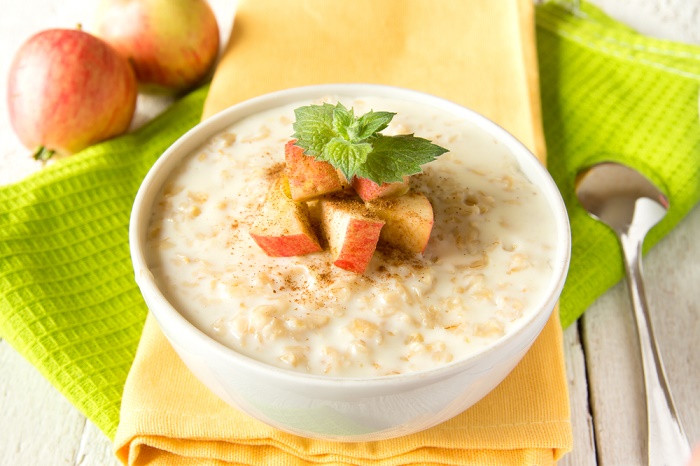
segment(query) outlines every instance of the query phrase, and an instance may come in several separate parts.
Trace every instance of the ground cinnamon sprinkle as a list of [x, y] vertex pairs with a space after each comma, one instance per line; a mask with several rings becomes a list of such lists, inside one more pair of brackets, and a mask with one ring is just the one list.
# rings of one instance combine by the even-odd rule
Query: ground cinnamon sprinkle
[[[383, 263], [392, 266], [400, 266], [402, 265], [410, 267], [416, 270], [420, 270], [425, 269], [428, 265], [421, 255], [404, 251], [380, 240], [376, 248], [376, 252], [380, 254], [381, 259]], [[379, 272], [386, 271], [386, 267], [383, 265], [376, 270]]]
[[[204, 151], [211, 156], [197, 158], [197, 170], [205, 166], [207, 171], [175, 174], [159, 201], [158, 232], [148, 241], [174, 300], [183, 303], [183, 315], [204, 331], [233, 349], [272, 365], [316, 374], [373, 376], [408, 372], [442, 364], [469, 352], [473, 341], [496, 338], [504, 331], [503, 318], [511, 322], [527, 309], [527, 298], [540, 289], [523, 291], [517, 275], [539, 271], [534, 266], [520, 272], [527, 259], [518, 259], [520, 231], [505, 230], [515, 222], [508, 203], [513, 200], [506, 173], [469, 170], [460, 161], [475, 152], [470, 141], [456, 140], [451, 152], [410, 178], [411, 201], [425, 195], [433, 209], [433, 225], [426, 253], [407, 252], [387, 242], [404, 243], [396, 239], [423, 239], [410, 235], [413, 225], [425, 226], [425, 218], [391, 197], [362, 202], [350, 184], [335, 194], [297, 204], [300, 218], [306, 215], [324, 250], [295, 258], [267, 258], [248, 233], [260, 215], [266, 187], [285, 177], [286, 166], [281, 142], [287, 140], [292, 122], [290, 107], [287, 121], [265, 121], [266, 128], [255, 129], [255, 125], [231, 127]], [[330, 217], [334, 232], [357, 218], [383, 220], [383, 231], [365, 275], [337, 268], [322, 230], [322, 219]], [[410, 107], [408, 113], [418, 126], [402, 128], [401, 134], [417, 131], [431, 137], [439, 124], [451, 129], [452, 119], [432, 121]], [[265, 216], [274, 236], [285, 234], [282, 216]], [[197, 206], [206, 199], [198, 194], [208, 194], [208, 208], [195, 218], [180, 203]], [[503, 265], [511, 273], [506, 275], [493, 266], [497, 259], [485, 255], [491, 251], [512, 258]], [[476, 165], [489, 158], [505, 166], [496, 150], [488, 152], [489, 145], [476, 144], [494, 157], [473, 157]], [[342, 215], [321, 208], [322, 201], [344, 203]], [[505, 238], [490, 236], [504, 230]], [[341, 231], [331, 239], [345, 239]], [[231, 255], [221, 254], [222, 244]], [[544, 242], [537, 237], [533, 248]], [[184, 257], [196, 250], [197, 257]], [[417, 252], [421, 248], [402, 246]]]
[[268, 167], [265, 172], [265, 177], [267, 182], [270, 183], [274, 182], [285, 170], [285, 162], [279, 162], [281, 163], [276, 163]]
[[358, 217], [366, 217], [364, 218], [379, 220], [378, 216], [368, 208], [358, 195], [348, 192], [337, 192], [325, 196], [325, 200], [328, 202], [343, 206], [343, 209]]
[[330, 271], [325, 271], [327, 272], [319, 273], [317, 276], [318, 281], [320, 285], [325, 286], [331, 285], [334, 281], [332, 277], [332, 275]]
[[284, 285], [285, 289], [288, 289], [294, 291], [298, 291], [302, 289], [295, 281], [292, 277], [288, 276], [286, 276], [284, 281]]

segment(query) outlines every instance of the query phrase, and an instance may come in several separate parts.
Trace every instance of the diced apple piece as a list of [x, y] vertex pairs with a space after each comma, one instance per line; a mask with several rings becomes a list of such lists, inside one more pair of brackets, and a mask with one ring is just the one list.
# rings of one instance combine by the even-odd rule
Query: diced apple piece
[[341, 184], [341, 190], [346, 191], [349, 193], [355, 193], [354, 187], [353, 186], [351, 182], [347, 180], [347, 179], [340, 169], [336, 169], [337, 174], [340, 182]]
[[356, 199], [323, 198], [320, 200], [321, 220], [322, 230], [330, 248], [334, 265], [343, 269], [359, 273], [364, 273], [374, 253], [384, 222], [371, 214], [362, 202]]
[[312, 225], [320, 225], [321, 221], [320, 202], [320, 198], [316, 198], [305, 202], [308, 209], [309, 217], [310, 221]]
[[294, 201], [304, 201], [329, 193], [339, 191], [343, 189], [343, 185], [336, 170], [330, 163], [316, 160], [313, 157], [305, 155], [302, 148], [295, 145], [296, 140], [289, 140], [285, 146], [285, 152], [286, 172], [289, 182], [291, 197]]
[[400, 196], [408, 192], [409, 188], [409, 177], [404, 175], [404, 180], [400, 182], [384, 183], [380, 185], [366, 178], [355, 177], [353, 180], [353, 186], [358, 195], [366, 202], [379, 198]]
[[281, 176], [270, 188], [250, 231], [250, 235], [269, 257], [286, 257], [304, 255], [322, 250], [317, 237], [310, 224], [307, 206], [302, 203], [295, 202], [289, 196], [287, 179]]
[[391, 198], [380, 198], [365, 204], [372, 213], [386, 222], [381, 231], [380, 241], [410, 253], [422, 253], [427, 246], [434, 221], [433, 210], [430, 201], [421, 193], [410, 192], [402, 196]]

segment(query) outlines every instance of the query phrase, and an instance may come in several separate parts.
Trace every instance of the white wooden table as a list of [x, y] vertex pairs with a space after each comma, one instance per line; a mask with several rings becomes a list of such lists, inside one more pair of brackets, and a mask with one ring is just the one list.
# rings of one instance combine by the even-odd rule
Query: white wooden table
[[[641, 366], [633, 318], [624, 284], [618, 284], [594, 304], [579, 321], [565, 330], [565, 349], [575, 441], [574, 450], [561, 461], [561, 465], [643, 465], [645, 446], [645, 408]], [[109, 440], [81, 414], [6, 342], [0, 339], [0, 466], [47, 465], [117, 465]], [[700, 252], [700, 209], [699, 205], [680, 225], [644, 258], [644, 267], [653, 321], [676, 401], [688, 435], [694, 443], [700, 440], [700, 358], [696, 357], [700, 332]], [[86, 0], [25, 0], [21, 2], [7, 2], [0, 17], [0, 78], [3, 82], [0, 109], [0, 184], [8, 183], [37, 169], [10, 129], [5, 100], [7, 69], [16, 49], [34, 31], [53, 26], [72, 27], [76, 22], [91, 23], [90, 8]], [[700, 44], [700, 6], [697, 0], [593, 0], [611, 15], [650, 35]], [[223, 35], [227, 35], [234, 2], [223, 0], [209, 0], [219, 17]], [[144, 121], [163, 108], [162, 101], [140, 101], [139, 121]]]

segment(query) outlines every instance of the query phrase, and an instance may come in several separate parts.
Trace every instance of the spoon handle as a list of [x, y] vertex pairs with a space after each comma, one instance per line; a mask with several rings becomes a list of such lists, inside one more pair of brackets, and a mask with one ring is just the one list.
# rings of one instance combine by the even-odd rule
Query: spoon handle
[[663, 364], [650, 321], [643, 280], [641, 259], [643, 238], [634, 237], [622, 234], [620, 240], [624, 255], [627, 280], [639, 337], [646, 393], [648, 434], [648, 462], [649, 466], [666, 465], [683, 465], [690, 458], [691, 448], [677, 412], [668, 384]]

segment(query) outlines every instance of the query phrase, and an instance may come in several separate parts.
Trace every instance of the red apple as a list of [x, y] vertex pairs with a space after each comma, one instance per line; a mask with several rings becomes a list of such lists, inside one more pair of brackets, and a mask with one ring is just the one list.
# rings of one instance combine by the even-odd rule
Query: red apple
[[98, 7], [96, 23], [96, 34], [112, 45], [132, 63], [142, 90], [160, 92], [180, 92], [191, 88], [204, 79], [214, 64], [219, 48], [219, 31], [215, 15], [206, 0], [103, 0]]
[[274, 183], [268, 192], [259, 213], [249, 233], [254, 240], [269, 257], [285, 257], [302, 255], [322, 251], [321, 247], [309, 221], [308, 210], [305, 204], [295, 202], [289, 197], [287, 180], [283, 177]]
[[296, 140], [289, 140], [285, 146], [286, 173], [289, 181], [291, 196], [295, 201], [306, 201], [322, 195], [338, 191], [344, 189], [344, 184], [337, 171], [330, 163], [316, 160], [312, 157], [305, 154], [302, 148], [295, 145]]
[[359, 273], [364, 273], [374, 253], [384, 222], [371, 214], [361, 201], [352, 199], [321, 198], [319, 202], [321, 214], [321, 228], [329, 245], [334, 265], [343, 269]]
[[423, 194], [411, 192], [402, 196], [390, 198], [383, 198], [367, 203], [367, 208], [374, 214], [386, 222], [381, 231], [380, 241], [388, 244], [410, 253], [422, 253], [428, 244], [434, 221], [433, 209], [429, 201]]
[[403, 195], [409, 191], [409, 176], [404, 176], [402, 182], [383, 183], [380, 185], [369, 179], [357, 177], [353, 178], [353, 186], [358, 195], [366, 202], [383, 197], [390, 197]]
[[127, 62], [111, 47], [102, 40], [80, 30], [52, 29], [40, 32], [29, 38], [19, 49], [10, 68], [8, 87], [8, 104], [10, 119], [16, 133], [24, 145], [35, 151], [35, 158], [45, 159], [56, 153], [66, 155], [74, 153], [95, 143], [124, 133], [128, 128], [134, 113], [137, 94], [137, 86], [133, 71]]

